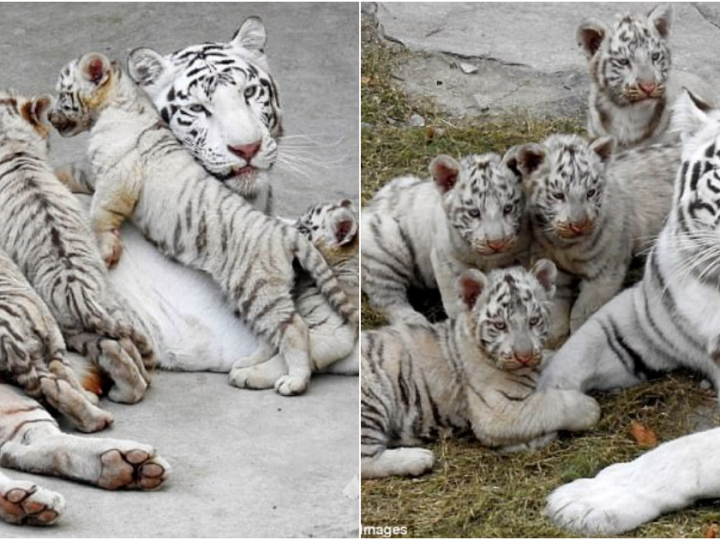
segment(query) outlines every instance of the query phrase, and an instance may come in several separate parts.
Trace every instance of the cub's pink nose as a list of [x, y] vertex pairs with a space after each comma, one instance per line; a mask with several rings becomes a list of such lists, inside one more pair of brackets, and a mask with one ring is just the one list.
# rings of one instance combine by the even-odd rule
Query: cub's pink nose
[[254, 157], [258, 152], [261, 146], [261, 141], [260, 140], [243, 145], [228, 146], [229, 151], [238, 156], [248, 161]]
[[650, 96], [657, 87], [657, 85], [653, 82], [640, 82], [639, 85], [640, 89], [647, 95]]
[[504, 240], [491, 240], [487, 242], [487, 244], [489, 248], [495, 251], [501, 251], [507, 244], [508, 243]]
[[522, 352], [515, 352], [514, 355], [515, 359], [521, 364], [525, 365], [531, 362], [533, 358], [533, 356], [532, 351], [526, 351]]

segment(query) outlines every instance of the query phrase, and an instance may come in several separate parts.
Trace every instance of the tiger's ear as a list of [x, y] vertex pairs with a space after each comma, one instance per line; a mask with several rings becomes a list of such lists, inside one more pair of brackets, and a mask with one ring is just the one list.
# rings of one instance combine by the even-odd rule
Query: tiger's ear
[[111, 68], [111, 62], [107, 57], [99, 53], [88, 53], [81, 58], [79, 65], [80, 71], [83, 77], [94, 85], [99, 87], [108, 79]]
[[23, 118], [32, 125], [39, 133], [45, 137], [49, 134], [49, 127], [48, 114], [53, 105], [53, 97], [47, 94], [37, 96], [26, 102], [21, 106], [20, 111]]
[[267, 35], [264, 24], [260, 17], [253, 16], [246, 19], [231, 40], [231, 44], [235, 46], [264, 53], [264, 48], [266, 43]]
[[517, 145], [507, 150], [502, 159], [503, 163], [515, 174], [518, 179], [522, 179], [522, 172], [519, 167], [518, 160], [518, 152], [521, 146]]
[[345, 245], [353, 241], [357, 234], [358, 230], [358, 225], [357, 220], [351, 208], [344, 207], [339, 211], [333, 213], [330, 223], [330, 226], [338, 245]]
[[538, 281], [547, 294], [548, 299], [550, 299], [554, 296], [556, 289], [557, 268], [553, 262], [547, 259], [539, 259], [531, 269], [531, 273]]
[[483, 273], [476, 269], [469, 269], [460, 276], [457, 281], [457, 288], [461, 304], [467, 311], [471, 311], [487, 285], [487, 277]]
[[672, 19], [673, 10], [672, 5], [665, 3], [656, 6], [648, 13], [647, 18], [649, 24], [655, 28], [661, 37], [666, 39], [669, 35]]
[[541, 165], [544, 161], [546, 156], [545, 148], [541, 145], [536, 143], [529, 143], [519, 147], [516, 151], [516, 165], [525, 180], [534, 173]]
[[711, 106], [685, 88], [684, 90], [675, 102], [671, 119], [671, 130], [675, 132], [679, 132], [683, 141], [687, 140], [704, 127], [709, 120], [708, 114], [713, 110]]
[[613, 136], [606, 137], [600, 137], [594, 140], [590, 144], [590, 149], [597, 154], [602, 162], [606, 164], [610, 159], [616, 147], [616, 142]]
[[429, 167], [430, 174], [441, 193], [446, 193], [454, 187], [458, 179], [460, 173], [461, 167], [460, 163], [450, 156], [444, 155], [439, 155], [432, 160]]
[[588, 59], [592, 58], [600, 47], [608, 32], [607, 28], [603, 23], [593, 19], [586, 19], [580, 25], [576, 33], [576, 37], [578, 45], [585, 53]]
[[137, 48], [130, 52], [128, 59], [128, 72], [131, 78], [138, 84], [143, 87], [151, 85], [157, 82], [169, 68], [168, 63], [163, 56], [151, 49], [147, 48]]

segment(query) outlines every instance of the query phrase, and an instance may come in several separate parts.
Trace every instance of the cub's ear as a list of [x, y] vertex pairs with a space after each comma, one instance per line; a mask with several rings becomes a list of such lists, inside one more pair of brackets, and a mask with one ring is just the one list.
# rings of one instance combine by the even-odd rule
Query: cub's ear
[[96, 86], [100, 86], [108, 79], [111, 68], [111, 62], [107, 57], [99, 53], [88, 53], [82, 57], [79, 64], [80, 72], [84, 78]]
[[539, 259], [531, 269], [531, 273], [538, 281], [547, 294], [549, 300], [554, 296], [556, 289], [557, 268], [553, 262], [547, 259]]
[[471, 311], [487, 285], [487, 277], [483, 273], [476, 269], [469, 269], [460, 276], [457, 281], [457, 288], [461, 304], [466, 311]]
[[341, 246], [352, 242], [357, 234], [358, 230], [358, 224], [356, 218], [351, 209], [344, 207], [339, 211], [335, 212], [331, 217], [330, 226], [337, 244]]
[[430, 173], [433, 179], [441, 193], [446, 193], [454, 187], [458, 179], [460, 173], [461, 167], [460, 163], [450, 156], [444, 155], [439, 155], [432, 160], [429, 167]]
[[520, 148], [520, 145], [516, 145], [507, 150], [502, 159], [503, 163], [520, 179], [522, 178], [522, 172], [519, 167], [518, 160], [518, 152]]
[[246, 19], [231, 40], [231, 44], [235, 46], [263, 53], [267, 38], [266, 30], [263, 22], [257, 15]]
[[601, 161], [606, 164], [610, 159], [616, 147], [616, 142], [613, 136], [609, 136], [607, 137], [600, 137], [594, 140], [590, 144], [590, 149], [596, 153], [600, 158]]
[[141, 86], [148, 86], [157, 82], [169, 68], [167, 60], [161, 55], [152, 49], [146, 48], [137, 48], [130, 52], [128, 59], [128, 72], [130, 76], [135, 82]]
[[667, 38], [669, 34], [672, 21], [673, 8], [670, 4], [664, 3], [656, 6], [648, 13], [647, 18], [649, 24], [654, 27], [662, 38]]
[[542, 145], [535, 143], [528, 143], [517, 148], [516, 153], [516, 165], [525, 180], [540, 168], [545, 159], [546, 155], [545, 149]]
[[671, 119], [671, 130], [675, 132], [679, 132], [683, 141], [690, 138], [707, 124], [709, 120], [709, 113], [713, 110], [712, 107], [700, 98], [692, 93], [685, 87], [683, 91], [677, 99], [673, 107], [673, 113]]
[[35, 97], [24, 103], [21, 107], [20, 111], [23, 118], [28, 122], [33, 125], [38, 132], [45, 137], [49, 134], [49, 127], [48, 114], [53, 105], [53, 97], [47, 94], [43, 94]]
[[603, 23], [593, 19], [585, 19], [578, 28], [576, 33], [576, 37], [578, 45], [585, 53], [588, 59], [593, 57], [600, 47], [608, 32], [607, 28]]

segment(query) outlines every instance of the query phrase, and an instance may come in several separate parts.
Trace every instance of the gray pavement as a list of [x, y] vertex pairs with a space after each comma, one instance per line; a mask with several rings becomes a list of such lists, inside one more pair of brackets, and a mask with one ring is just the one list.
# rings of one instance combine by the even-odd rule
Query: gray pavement
[[[585, 110], [588, 82], [585, 57], [576, 45], [575, 32], [583, 17], [594, 17], [609, 25], [617, 12], [647, 13], [655, 3], [431, 3], [378, 3], [375, 10], [368, 6], [364, 12], [375, 12], [382, 34], [386, 39], [403, 44], [411, 50], [428, 53], [429, 57], [416, 56], [402, 63], [395, 74], [411, 94], [431, 97], [447, 112], [458, 116], [526, 110], [540, 116], [576, 116]], [[718, 89], [720, 83], [720, 3], [675, 3], [671, 39], [675, 69], [700, 76]]]
[[[158, 373], [144, 402], [131, 406], [103, 403], [116, 416], [116, 424], [103, 435], [152, 443], [173, 467], [172, 479], [164, 489], [155, 493], [107, 492], [61, 480], [6, 471], [11, 477], [31, 479], [64, 495], [68, 506], [63, 522], [51, 529], [20, 528], [0, 523], [0, 537], [169, 537], [358, 536], [359, 508], [357, 483], [359, 436], [358, 378], [316, 376], [307, 395], [287, 399], [272, 393], [243, 391], [228, 386], [224, 375], [204, 374]], [[311, 202], [346, 197], [358, 201], [358, 4], [259, 4], [241, 3], [207, 4], [5, 4], [0, 5], [0, 87], [11, 87], [28, 94], [52, 91], [59, 69], [68, 61], [93, 49], [124, 61], [130, 49], [144, 45], [166, 53], [202, 41], [229, 40], [247, 15], [261, 15], [269, 33], [267, 52], [279, 86], [287, 135], [309, 135], [317, 144], [309, 150], [316, 155], [304, 176], [275, 170], [276, 212], [287, 216], [301, 213]], [[85, 137], [65, 141], [53, 136], [53, 154], [58, 164], [82, 157]]]

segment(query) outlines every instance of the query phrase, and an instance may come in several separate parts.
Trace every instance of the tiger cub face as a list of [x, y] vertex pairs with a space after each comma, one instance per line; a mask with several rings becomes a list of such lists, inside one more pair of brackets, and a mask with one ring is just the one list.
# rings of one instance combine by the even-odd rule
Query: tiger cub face
[[580, 137], [573, 135], [553, 135], [542, 144], [526, 144], [519, 149], [517, 155], [518, 167], [522, 173], [529, 196], [529, 211], [536, 230], [555, 243], [562, 245], [569, 245], [584, 240], [593, 233], [599, 218], [606, 211], [604, 207], [606, 182], [606, 167], [615, 145], [613, 137], [600, 138], [589, 144]]
[[228, 187], [244, 195], [253, 194], [252, 185], [260, 173], [271, 168], [277, 157], [277, 142], [282, 133], [282, 118], [277, 88], [269, 69], [264, 50], [266, 39], [265, 27], [259, 18], [251, 17], [246, 20], [229, 43], [209, 43], [188, 47], [165, 56], [147, 47], [131, 51], [128, 61], [129, 74], [146, 92], [175, 136], [212, 175], [225, 182]]
[[479, 350], [500, 369], [508, 371], [538, 366], [542, 360], [543, 345], [548, 332], [550, 315], [549, 310], [550, 302], [555, 292], [556, 267], [550, 260], [540, 259], [530, 271], [517, 267], [493, 270], [487, 275], [475, 269], [468, 270], [458, 280], [461, 308], [465, 315], [468, 334]]
[[116, 84], [122, 73], [116, 63], [99, 53], [89, 53], [66, 64], [61, 71], [56, 86], [58, 97], [52, 110], [49, 114], [49, 119], [53, 125], [63, 137], [72, 137], [93, 127], [100, 111], [105, 107], [113, 93]]
[[682, 164], [678, 181], [675, 186], [675, 201], [673, 213], [680, 233], [683, 237], [683, 242], [677, 244], [682, 248], [698, 248], [702, 251], [711, 250], [715, 255], [706, 262], [716, 264], [718, 248], [720, 244], [720, 111], [712, 109], [698, 98], [685, 90], [676, 103], [673, 113], [673, 130], [680, 131], [683, 143]]
[[24, 149], [30, 148], [43, 155], [48, 151], [49, 143], [48, 114], [52, 106], [53, 101], [51, 96], [43, 95], [32, 98], [27, 98], [13, 92], [0, 92], [0, 132], [5, 140], [0, 147], [0, 153], [5, 154], [13, 149], [7, 141], [11, 141], [13, 145], [21, 144]]
[[449, 224], [466, 243], [477, 253], [484, 256], [492, 256], [507, 252], [516, 244], [523, 229], [525, 218], [525, 201], [520, 177], [512, 167], [510, 152], [504, 159], [490, 153], [481, 155], [471, 155], [464, 158], [459, 162], [449, 156], [441, 155], [435, 158], [430, 165], [430, 173], [442, 197], [442, 204]]
[[344, 199], [336, 204], [328, 203], [318, 204], [311, 207], [295, 221], [294, 226], [300, 230], [322, 254], [332, 268], [339, 262], [346, 260], [357, 255], [359, 250], [358, 221], [350, 200]]
[[590, 75], [601, 91], [616, 105], [622, 106], [643, 101], [664, 98], [671, 65], [671, 58], [667, 40], [670, 28], [673, 7], [667, 4], [661, 4], [652, 9], [646, 17], [627, 14], [620, 16], [610, 28], [598, 21], [591, 19], [585, 20], [578, 29], [577, 34], [578, 43], [588, 57]]

